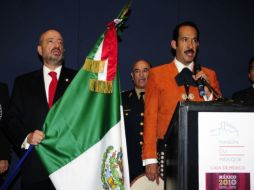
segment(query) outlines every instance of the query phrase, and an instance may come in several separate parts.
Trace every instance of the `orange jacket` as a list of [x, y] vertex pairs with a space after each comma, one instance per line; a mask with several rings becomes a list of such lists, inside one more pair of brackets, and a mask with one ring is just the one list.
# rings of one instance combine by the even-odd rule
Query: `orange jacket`
[[[146, 86], [145, 110], [144, 121], [144, 143], [143, 148], [142, 159], [157, 158], [157, 139], [163, 139], [164, 136], [167, 130], [177, 104], [179, 101], [183, 101], [182, 96], [185, 92], [184, 86], [178, 86], [175, 80], [175, 77], [178, 73], [178, 71], [173, 60], [173, 62], [156, 67], [152, 68], [149, 72], [148, 82]], [[202, 68], [203, 72], [208, 76], [209, 82], [212, 87], [220, 93], [219, 84], [215, 73], [213, 70], [203, 67]], [[199, 96], [198, 88], [191, 86], [189, 92], [194, 95], [193, 101], [203, 101], [203, 98]]]

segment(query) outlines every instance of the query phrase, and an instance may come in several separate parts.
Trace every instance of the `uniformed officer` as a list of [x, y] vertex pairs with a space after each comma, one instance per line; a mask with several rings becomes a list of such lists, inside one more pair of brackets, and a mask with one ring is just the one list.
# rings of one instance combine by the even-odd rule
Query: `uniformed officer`
[[151, 65], [148, 61], [144, 60], [139, 60], [133, 64], [131, 75], [134, 85], [134, 89], [128, 91], [122, 92], [122, 99], [124, 114], [125, 125], [127, 145], [128, 155], [129, 166], [130, 180], [131, 183], [136, 180], [134, 179], [145, 172], [145, 168], [142, 165], [141, 153], [142, 149], [143, 139], [143, 132], [144, 110], [145, 87], [146, 85], [148, 76]]

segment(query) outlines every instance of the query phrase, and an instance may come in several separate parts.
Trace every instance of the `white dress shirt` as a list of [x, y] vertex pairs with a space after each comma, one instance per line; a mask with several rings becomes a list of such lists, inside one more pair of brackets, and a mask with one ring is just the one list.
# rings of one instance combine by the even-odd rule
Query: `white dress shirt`
[[[50, 83], [52, 79], [50, 75], [49, 76], [49, 72], [53, 71], [57, 73], [57, 80], [59, 80], [60, 73], [62, 68], [62, 65], [61, 65], [54, 70], [50, 70], [49, 68], [44, 65], [43, 66], [43, 74], [45, 89], [47, 101], [48, 103], [48, 90]], [[27, 139], [28, 135], [27, 135], [21, 146], [22, 149], [28, 149], [30, 145], [27, 141]]]

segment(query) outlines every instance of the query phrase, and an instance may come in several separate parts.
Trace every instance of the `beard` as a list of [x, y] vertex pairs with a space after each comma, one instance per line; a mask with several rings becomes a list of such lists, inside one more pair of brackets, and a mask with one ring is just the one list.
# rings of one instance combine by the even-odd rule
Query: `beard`
[[50, 54], [51, 55], [46, 55], [42, 56], [43, 60], [49, 64], [50, 65], [55, 66], [60, 65], [62, 64], [64, 60], [64, 56], [63, 55], [57, 56], [52, 55]]

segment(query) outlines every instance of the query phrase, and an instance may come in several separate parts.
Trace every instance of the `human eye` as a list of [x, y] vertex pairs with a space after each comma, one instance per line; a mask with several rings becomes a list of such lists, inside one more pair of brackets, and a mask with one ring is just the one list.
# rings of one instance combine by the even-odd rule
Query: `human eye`
[[53, 39], [49, 38], [47, 41], [47, 43], [53, 43]]
[[183, 42], [187, 42], [188, 40], [188, 38], [186, 37], [182, 37], [181, 40]]
[[193, 38], [195, 39], [192, 39], [192, 42], [197, 44], [198, 43], [198, 39], [197, 38]]
[[140, 72], [140, 70], [139, 69], [135, 69], [134, 72], [136, 74]]
[[148, 72], [150, 70], [148, 68], [144, 68], [143, 71], [144, 72]]
[[64, 44], [63, 40], [59, 40], [59, 44], [62, 45]]

